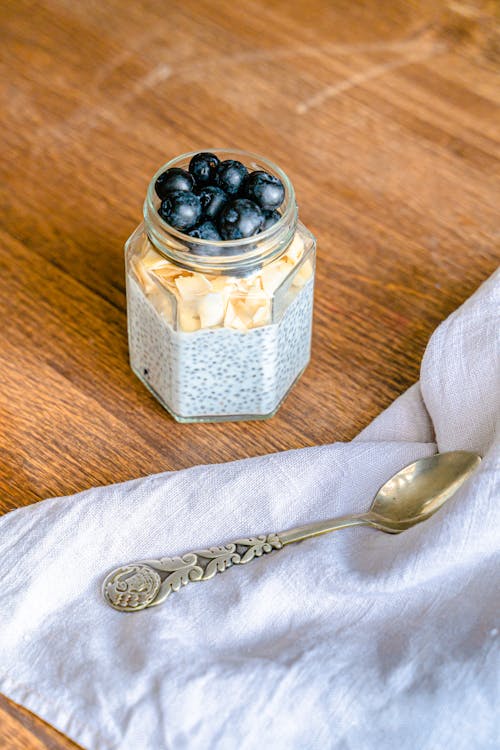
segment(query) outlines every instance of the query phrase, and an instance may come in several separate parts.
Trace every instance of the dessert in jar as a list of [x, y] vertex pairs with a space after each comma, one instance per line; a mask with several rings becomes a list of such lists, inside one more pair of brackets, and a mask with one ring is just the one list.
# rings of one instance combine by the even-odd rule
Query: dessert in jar
[[161, 167], [151, 180], [144, 205], [144, 220], [125, 244], [130, 363], [133, 371], [178, 422], [262, 419], [273, 415], [310, 360], [315, 252], [315, 238], [299, 221], [293, 186], [283, 171], [263, 157], [240, 151], [216, 150], [210, 153], [193, 153], [180, 156]]

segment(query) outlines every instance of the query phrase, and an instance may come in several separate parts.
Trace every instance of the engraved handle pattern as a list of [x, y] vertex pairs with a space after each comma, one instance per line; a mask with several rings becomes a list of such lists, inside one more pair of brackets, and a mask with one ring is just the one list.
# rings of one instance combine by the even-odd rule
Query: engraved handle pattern
[[224, 546], [215, 546], [199, 550], [177, 557], [147, 560], [115, 569], [105, 579], [103, 585], [103, 597], [108, 604], [119, 611], [136, 611], [161, 604], [171, 594], [190, 582], [195, 582], [209, 580], [219, 573], [234, 565], [245, 564], [256, 558], [282, 548], [284, 544], [276, 532], [270, 534], [238, 539]]

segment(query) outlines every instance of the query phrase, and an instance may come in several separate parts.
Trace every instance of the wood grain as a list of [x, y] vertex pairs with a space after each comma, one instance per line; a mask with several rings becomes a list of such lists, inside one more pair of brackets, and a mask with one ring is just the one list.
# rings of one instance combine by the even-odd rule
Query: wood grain
[[[2, 314], [0, 333], [0, 513], [56, 495], [154, 472], [351, 438], [418, 377], [421, 357], [432, 330], [495, 269], [500, 258], [498, 223], [500, 157], [498, 64], [500, 59], [499, 6], [494, 0], [455, 2], [377, 2], [254, 0], [240, 4], [225, 0], [121, 1], [1, 0], [0, 53], [2, 156], [0, 167], [0, 295]], [[269, 156], [290, 174], [298, 195], [302, 220], [318, 237], [318, 272], [312, 364], [275, 419], [260, 424], [176, 425], [134, 377], [128, 367], [122, 246], [138, 222], [148, 178], [161, 163], [184, 151], [219, 146], [245, 148]], [[26, 711], [0, 699], [0, 749], [69, 749], [75, 745]]]

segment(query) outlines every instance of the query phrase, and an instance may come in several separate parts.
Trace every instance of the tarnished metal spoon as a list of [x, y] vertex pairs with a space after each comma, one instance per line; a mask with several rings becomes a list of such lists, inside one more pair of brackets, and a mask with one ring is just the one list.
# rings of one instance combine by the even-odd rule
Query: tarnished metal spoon
[[238, 539], [229, 544], [201, 549], [178, 557], [144, 560], [115, 569], [105, 578], [102, 591], [105, 601], [116, 610], [131, 612], [160, 604], [173, 592], [190, 582], [205, 581], [234, 565], [243, 564], [292, 543], [347, 527], [360, 525], [369, 526], [387, 533], [397, 534], [429, 518], [456, 492], [478, 467], [481, 457], [475, 452], [453, 451], [420, 459], [402, 469], [379, 489], [367, 513], [316, 522], [280, 532]]

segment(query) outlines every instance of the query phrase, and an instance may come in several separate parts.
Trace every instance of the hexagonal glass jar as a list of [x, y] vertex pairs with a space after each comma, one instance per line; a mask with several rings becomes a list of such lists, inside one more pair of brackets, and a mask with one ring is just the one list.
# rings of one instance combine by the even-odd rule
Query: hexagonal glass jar
[[129, 349], [131, 366], [135, 374], [178, 422], [194, 422], [263, 419], [273, 415], [308, 364], [310, 357], [315, 259], [315, 238], [299, 221], [293, 186], [284, 172], [265, 158], [242, 151], [214, 150], [220, 160], [237, 159], [250, 170], [263, 170], [279, 177], [285, 188], [285, 199], [280, 209], [281, 217], [273, 226], [255, 236], [241, 240], [216, 242], [192, 238], [168, 225], [158, 214], [160, 202], [154, 188], [157, 177], [172, 166], [186, 168], [195, 152], [183, 155], [162, 166], [151, 180], [144, 205], [144, 220], [125, 244]]

